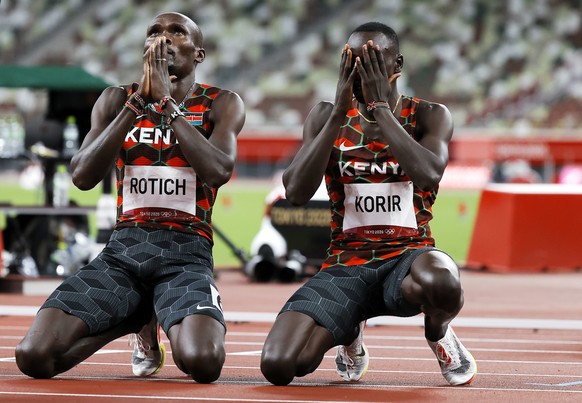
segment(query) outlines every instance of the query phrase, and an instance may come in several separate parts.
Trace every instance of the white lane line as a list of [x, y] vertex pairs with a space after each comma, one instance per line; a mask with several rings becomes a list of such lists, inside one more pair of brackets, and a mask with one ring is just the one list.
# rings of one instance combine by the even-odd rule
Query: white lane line
[[[210, 401], [234, 402], [287, 403], [345, 403], [345, 401], [300, 400], [266, 399], [247, 399], [239, 397], [235, 398], [207, 397], [197, 397], [191, 396], [185, 397], [157, 395], [159, 396], [145, 395], [96, 394], [70, 393], [24, 392], [8, 392], [0, 391], [0, 395], [21, 396], [41, 396], [54, 397], [58, 396], [67, 397], [90, 397], [128, 399], [144, 399]], [[404, 391], [412, 389], [429, 389], [442, 390], [442, 387], [422, 385], [397, 385], [375, 384], [340, 384], [321, 383], [293, 382], [292, 386], [324, 387], [328, 388], [332, 387], [337, 389], [348, 388], [369, 389], [374, 390], [381, 389], [400, 390]], [[582, 390], [547, 389], [509, 388], [497, 388], [477, 387], [473, 386], [465, 388], [446, 388], [454, 393], [491, 392], [498, 392], [541, 393], [557, 393], [582, 394]], [[243, 381], [221, 381], [222, 384], [228, 383], [243, 386], [271, 385], [267, 382], [256, 382], [245, 380]], [[354, 403], [365, 403], [363, 402], [351, 402]]]
[[[517, 329], [540, 329], [563, 330], [582, 330], [582, 320], [537, 319], [517, 318], [487, 318], [465, 317], [456, 317], [452, 322], [453, 326], [458, 327], [494, 328]], [[277, 315], [276, 313], [256, 312], [225, 312], [225, 320], [231, 322], [242, 322], [273, 323]], [[367, 321], [368, 326], [377, 326], [381, 325], [390, 326], [423, 326], [424, 320], [422, 316], [418, 316], [406, 318], [384, 316], [373, 318]], [[35, 316], [39, 307], [31, 306], [0, 305], [0, 316]]]
[[[270, 403], [345, 403], [345, 401], [299, 400], [268, 399], [246, 398], [239, 397], [235, 398], [217, 397], [198, 397], [188, 396], [184, 397], [176, 396], [159, 395], [155, 396], [149, 395], [131, 395], [109, 394], [94, 394], [72, 393], [58, 393], [36, 392], [4, 392], [0, 391], [0, 395], [19, 396], [72, 397], [86, 398], [89, 397], [93, 398], [118, 399], [126, 399], [155, 400], [166, 401], [170, 400], [175, 401], [205, 401], [228, 402], [247, 402]], [[354, 403], [368, 403], [370, 402], [361, 402], [352, 402]]]

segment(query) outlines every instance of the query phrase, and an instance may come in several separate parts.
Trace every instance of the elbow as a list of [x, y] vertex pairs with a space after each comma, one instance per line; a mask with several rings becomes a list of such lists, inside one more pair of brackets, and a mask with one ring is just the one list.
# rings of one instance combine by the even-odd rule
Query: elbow
[[300, 191], [300, 189], [291, 178], [289, 171], [285, 171], [282, 178], [283, 183], [285, 190], [285, 197], [288, 202], [294, 206], [300, 206], [306, 204], [309, 200], [308, 196], [306, 199], [304, 192]]
[[72, 183], [79, 189], [83, 191], [89, 190], [95, 187], [96, 183], [96, 182], [88, 180], [85, 176], [80, 175], [76, 174], [73, 171], [73, 174], [71, 178], [72, 179]]
[[307, 203], [310, 199], [311, 198], [307, 197], [299, 192], [294, 191], [292, 187], [287, 187], [286, 189], [285, 196], [288, 202], [294, 206], [299, 206], [307, 204]]
[[84, 191], [92, 189], [96, 184], [90, 179], [86, 173], [83, 173], [82, 165], [79, 158], [79, 154], [77, 154], [72, 157], [70, 164], [71, 174], [71, 180], [74, 185], [79, 189]]
[[427, 175], [426, 175], [422, 178], [416, 181], [413, 181], [415, 185], [416, 186], [423, 191], [429, 191], [435, 188], [439, 184], [443, 174], [439, 174], [435, 172], [434, 173]]
[[214, 172], [214, 174], [210, 175], [209, 179], [205, 181], [210, 187], [215, 188], [219, 188], [228, 182], [232, 176], [234, 169], [234, 164], [231, 166], [225, 167], [219, 171]]
[[71, 180], [74, 185], [80, 190], [84, 191], [92, 189], [103, 179], [104, 175], [93, 175], [88, 172], [83, 170], [80, 166], [74, 166], [74, 168], [72, 164]]

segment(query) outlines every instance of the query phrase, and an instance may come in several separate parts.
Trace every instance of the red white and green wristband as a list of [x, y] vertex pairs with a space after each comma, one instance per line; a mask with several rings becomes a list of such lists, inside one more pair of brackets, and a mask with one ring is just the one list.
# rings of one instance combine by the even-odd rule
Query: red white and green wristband
[[185, 117], [185, 114], [179, 110], [177, 110], [173, 112], [167, 117], [166, 118], [165, 122], [167, 126], [170, 126], [173, 121], [179, 116]]
[[168, 102], [171, 101], [175, 104], [177, 105], [177, 102], [170, 96], [164, 96], [158, 103], [158, 105], [161, 110], [164, 110]]
[[367, 110], [368, 112], [372, 112], [376, 110], [377, 109], [387, 109], [391, 110], [389, 103], [384, 101], [372, 101], [367, 104]]

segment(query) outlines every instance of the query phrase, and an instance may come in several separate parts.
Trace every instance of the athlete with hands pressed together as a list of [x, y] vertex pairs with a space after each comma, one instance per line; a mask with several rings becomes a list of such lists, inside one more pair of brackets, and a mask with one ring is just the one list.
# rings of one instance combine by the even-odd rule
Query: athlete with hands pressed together
[[356, 28], [343, 48], [335, 103], [321, 102], [313, 108], [304, 125], [303, 145], [283, 176], [287, 200], [296, 205], [308, 203], [324, 176], [331, 204], [331, 242], [321, 270], [295, 292], [281, 310], [267, 338], [262, 352], [261, 369], [267, 379], [275, 385], [287, 385], [296, 376], [304, 376], [317, 368], [328, 350], [337, 345], [336, 370], [344, 380], [358, 381], [368, 369], [369, 355], [363, 341], [363, 330], [366, 319], [382, 315], [411, 316], [424, 312], [425, 336], [439, 362], [443, 376], [452, 385], [469, 384], [477, 372], [475, 360], [455, 335], [449, 324], [462, 308], [463, 298], [459, 269], [448, 255], [435, 248], [429, 224], [440, 181], [448, 161], [448, 146], [453, 130], [452, 117], [445, 106], [400, 94], [396, 85], [404, 64], [396, 33], [384, 24], [371, 22]]
[[116, 167], [118, 199], [117, 221], [113, 234], [102, 252], [91, 262], [61, 284], [42, 306], [26, 336], [16, 348], [16, 362], [23, 373], [36, 378], [49, 378], [74, 367], [111, 341], [126, 334], [140, 332], [135, 339], [133, 370], [136, 375], [144, 376], [156, 373], [162, 367], [165, 355], [163, 345], [159, 343], [157, 325], [158, 321], [170, 340], [173, 358], [178, 368], [198, 382], [212, 382], [219, 377], [225, 358], [224, 342], [225, 325], [220, 298], [213, 277], [213, 236], [211, 216], [218, 189], [230, 179], [236, 158], [236, 138], [244, 123], [245, 115], [243, 102], [236, 93], [195, 82], [196, 66], [205, 59], [201, 30], [190, 18], [178, 13], [163, 13], [154, 18], [148, 27], [144, 50], [144, 67], [140, 84], [107, 88], [97, 101], [92, 112], [91, 128], [78, 153], [71, 161], [73, 182], [82, 190], [91, 189], [101, 181], [112, 166]]

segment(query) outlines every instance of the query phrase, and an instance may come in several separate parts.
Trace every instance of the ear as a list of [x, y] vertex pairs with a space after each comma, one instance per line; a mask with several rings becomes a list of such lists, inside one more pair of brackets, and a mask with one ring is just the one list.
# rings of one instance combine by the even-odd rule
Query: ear
[[402, 70], [404, 63], [404, 59], [402, 55], [400, 53], [396, 58], [395, 64], [395, 68], [394, 72], [396, 73], [400, 73]]
[[203, 62], [205, 58], [205, 50], [202, 48], [196, 48], [195, 53], [195, 62], [198, 64]]

